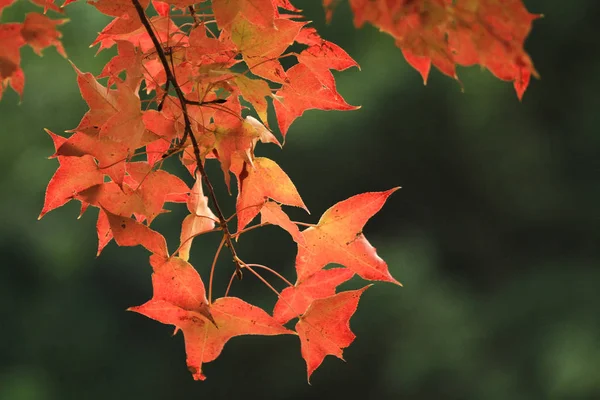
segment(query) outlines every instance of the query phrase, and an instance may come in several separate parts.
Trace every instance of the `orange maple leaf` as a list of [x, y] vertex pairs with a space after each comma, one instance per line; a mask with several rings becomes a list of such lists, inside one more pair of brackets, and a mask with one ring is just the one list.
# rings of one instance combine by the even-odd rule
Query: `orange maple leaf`
[[[59, 167], [51, 179], [46, 190], [44, 205], [38, 219], [43, 217], [46, 213], [65, 204], [76, 196], [82, 191], [91, 187], [102, 183], [104, 178], [92, 156], [75, 157], [58, 156]], [[66, 139], [48, 130], [46, 130], [53, 140], [56, 150], [64, 143]]]
[[314, 300], [327, 297], [334, 295], [337, 286], [349, 280], [355, 273], [346, 268], [333, 268], [319, 271], [306, 280], [294, 286], [286, 288], [281, 292], [273, 311], [273, 317], [283, 324], [292, 319], [303, 315], [309, 306]]
[[288, 80], [277, 93], [276, 91], [274, 105], [277, 119], [281, 132], [285, 136], [292, 122], [306, 111], [310, 109], [333, 110], [354, 110], [360, 107], [349, 105], [336, 90], [333, 77], [329, 70], [320, 70], [318, 76], [306, 65], [300, 63], [295, 65], [286, 71]]
[[298, 253], [296, 259], [297, 282], [304, 281], [330, 263], [337, 263], [345, 266], [363, 278], [370, 280], [386, 281], [399, 284], [390, 274], [386, 263], [381, 259], [362, 233], [363, 226], [374, 214], [380, 210], [389, 196], [399, 188], [395, 188], [384, 192], [372, 192], [360, 194], [338, 203], [330, 208], [324, 213], [316, 226], [308, 228], [302, 232], [307, 245], [298, 245]]
[[246, 164], [244, 172], [240, 176], [240, 190], [236, 205], [238, 223], [237, 226], [238, 231], [242, 230], [259, 213], [267, 199], [272, 199], [276, 201], [290, 206], [294, 206], [302, 208], [308, 212], [308, 210], [302, 200], [294, 184], [283, 170], [272, 160], [262, 157], [255, 158], [252, 165]]
[[[233, 337], [243, 335], [269, 335], [292, 334], [295, 333], [285, 328], [263, 310], [235, 297], [220, 298], [211, 304], [207, 305], [204, 286], [195, 269], [188, 263], [174, 256], [161, 265], [156, 258], [151, 259], [154, 268], [153, 281], [154, 295], [152, 299], [143, 305], [129, 309], [165, 324], [173, 325], [184, 333], [188, 369], [196, 380], [205, 380], [202, 368], [202, 364], [212, 361], [219, 356], [226, 342]], [[161, 273], [162, 265], [168, 265], [168, 273]]]
[[189, 259], [189, 254], [194, 236], [198, 235], [204, 232], [212, 230], [218, 220], [208, 205], [208, 198], [204, 195], [202, 187], [202, 176], [197, 172], [196, 181], [187, 202], [188, 209], [191, 213], [183, 219], [180, 237], [179, 257], [186, 261]]
[[342, 292], [332, 296], [313, 301], [306, 312], [297, 323], [295, 328], [298, 334], [301, 345], [301, 353], [307, 364], [308, 381], [312, 374], [321, 364], [326, 355], [333, 355], [343, 360], [343, 349], [349, 346], [356, 337], [349, 327], [349, 320], [356, 310], [359, 301], [362, 294], [370, 285], [358, 290]]

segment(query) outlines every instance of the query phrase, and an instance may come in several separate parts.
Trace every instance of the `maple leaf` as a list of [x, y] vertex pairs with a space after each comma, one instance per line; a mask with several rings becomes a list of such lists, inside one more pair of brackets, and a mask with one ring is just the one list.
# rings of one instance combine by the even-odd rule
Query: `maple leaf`
[[[172, 103], [171, 99], [167, 97], [168, 100], [165, 105], [162, 111], [152, 110], [147, 110], [143, 112], [143, 121], [146, 128], [148, 130], [158, 137], [160, 137], [163, 141], [170, 142], [178, 136], [177, 119], [179, 118], [175, 114], [170, 106]], [[177, 114], [181, 114], [181, 109], [177, 108]], [[150, 165], [155, 163], [149, 162]]]
[[127, 164], [128, 180], [129, 185], [135, 188], [135, 192], [140, 198], [144, 208], [143, 215], [151, 222], [158, 215], [163, 212], [163, 206], [166, 201], [177, 202], [185, 202], [187, 201], [190, 190], [186, 183], [176, 176], [163, 170], [152, 170], [152, 166], [144, 162], [133, 162]]
[[20, 48], [26, 43], [20, 33], [22, 24], [14, 23], [0, 24], [0, 101], [2, 97], [4, 88], [9, 84], [22, 98], [24, 86], [24, 75], [20, 65]]
[[271, 201], [266, 201], [260, 210], [261, 216], [261, 224], [267, 223], [279, 226], [290, 234], [295, 242], [301, 245], [305, 245], [305, 241], [304, 238], [296, 224], [292, 222], [287, 214], [282, 210], [280, 205]]
[[[281, 132], [285, 136], [292, 122], [306, 111], [310, 109], [333, 110], [354, 110], [360, 108], [348, 104], [339, 94], [336, 89], [333, 78], [328, 70], [322, 70], [318, 76], [307, 66], [303, 64], [297, 64], [286, 71], [289, 82], [283, 85], [281, 89], [276, 93], [274, 104], [276, 115]], [[327, 85], [324, 85], [322, 81], [326, 81]], [[325, 80], [322, 76], [328, 76]]]
[[[44, 7], [44, 14], [46, 14], [49, 9], [56, 12], [61, 13], [63, 13], [63, 10], [61, 8], [54, 4], [54, 0], [30, 0], [34, 3], [40, 6]], [[65, 3], [65, 5], [67, 4], [69, 3]], [[69, 0], [72, 1], [74, 0]]]
[[346, 268], [333, 268], [319, 271], [306, 280], [293, 286], [285, 288], [281, 293], [273, 311], [273, 317], [283, 325], [292, 319], [303, 315], [309, 306], [314, 300], [327, 297], [334, 295], [336, 287], [353, 277], [354, 272]]
[[[450, 1], [444, 0], [416, 1], [394, 0], [350, 0], [350, 5], [354, 13], [354, 23], [358, 28], [366, 22], [370, 22], [381, 30], [393, 36], [409, 64], [419, 71], [426, 82], [432, 64], [445, 74], [458, 80], [455, 70], [456, 65], [468, 65], [478, 64], [489, 69], [498, 78], [513, 82], [517, 95], [521, 98], [528, 84], [531, 75], [538, 76], [532, 62], [523, 48], [524, 41], [530, 31], [532, 21], [539, 17], [527, 11], [521, 0], [505, 0], [500, 2], [496, 0], [466, 0]], [[328, 10], [331, 6], [332, 0], [324, 0], [324, 5]]]
[[302, 208], [308, 212], [308, 210], [302, 200], [295, 186], [285, 172], [273, 161], [267, 158], [259, 157], [254, 160], [253, 165], [245, 164], [245, 172], [240, 177], [239, 185], [240, 189], [236, 205], [238, 223], [236, 228], [240, 231], [259, 213], [268, 198], [290, 206], [294, 206]]
[[170, 12], [170, 4], [167, 3], [163, 1], [153, 0], [152, 1], [153, 7], [154, 7], [158, 15], [163, 16], [168, 16]]
[[[237, 114], [238, 111], [241, 115], [241, 106], [237, 97], [231, 97], [227, 102], [227, 111], [219, 111], [214, 114], [214, 143], [212, 145], [216, 151], [224, 176], [228, 191], [230, 187], [230, 177], [229, 172], [231, 168], [233, 158], [237, 156], [242, 160], [252, 165], [254, 156], [254, 147], [258, 141], [265, 143], [275, 143], [281, 147], [281, 145], [274, 135], [257, 120], [251, 116], [241, 119]], [[235, 112], [232, 116], [232, 111]]]
[[74, 131], [76, 132], [69, 140], [64, 149], [60, 149], [60, 154], [73, 156], [92, 155], [98, 160], [103, 171], [121, 186], [124, 176], [126, 159], [130, 157], [136, 149], [141, 147], [150, 142], [156, 141], [159, 137], [146, 129], [143, 118], [140, 101], [136, 91], [125, 83], [117, 81], [117, 90], [107, 88], [97, 82], [92, 74], [82, 72], [73, 65], [77, 75], [78, 83], [82, 96], [90, 108]]
[[189, 37], [189, 46], [186, 50], [186, 59], [194, 64], [205, 65], [219, 64], [227, 67], [235, 63], [236, 49], [235, 45], [227, 35], [220, 34], [217, 38], [210, 36], [205, 26], [201, 25], [191, 31]]
[[125, 82], [128, 86], [137, 91], [143, 77], [142, 68], [142, 61], [143, 57], [141, 51], [138, 49], [129, 41], [117, 40], [118, 55], [114, 57], [105, 65], [98, 78], [109, 77], [107, 87], [111, 87], [115, 82], [120, 81], [118, 74], [126, 70], [126, 78]]
[[531, 29], [532, 22], [541, 16], [529, 13], [523, 4], [521, 0], [507, 0], [500, 3], [489, 0], [481, 0], [475, 4], [464, 0], [459, 0], [455, 6], [460, 23], [454, 34], [449, 36], [449, 45], [453, 48], [456, 62], [462, 65], [468, 65], [479, 64], [487, 68], [498, 78], [507, 81], [512, 81], [518, 96], [521, 100], [529, 82], [531, 75], [539, 77], [529, 56], [523, 49], [523, 45]]
[[10, 5], [16, 1], [17, 0], [0, 0], [0, 15], [1, 17], [3, 8], [10, 6]]
[[296, 38], [297, 42], [310, 46], [301, 52], [297, 57], [299, 63], [304, 64], [312, 70], [322, 83], [326, 84], [335, 88], [335, 83], [332, 75], [328, 73], [330, 69], [341, 71], [353, 67], [359, 67], [358, 63], [349, 56], [342, 48], [331, 42], [323, 39], [319, 36], [314, 28], [310, 28], [304, 27]]
[[301, 342], [301, 353], [307, 364], [307, 373], [309, 382], [312, 374], [321, 364], [326, 355], [333, 355], [343, 360], [343, 349], [349, 346], [356, 337], [349, 327], [349, 320], [356, 310], [359, 301], [362, 294], [370, 285], [357, 290], [342, 292], [329, 297], [314, 300], [297, 323], [295, 328]]
[[125, 173], [125, 161], [129, 155], [129, 149], [125, 144], [113, 141], [109, 138], [99, 138], [95, 133], [76, 132], [64, 143], [57, 149], [56, 155], [61, 156], [83, 157], [89, 154], [98, 160], [98, 168], [105, 174], [109, 176], [117, 184], [122, 185]]
[[66, 58], [66, 53], [59, 39], [62, 37], [62, 34], [56, 30], [56, 26], [63, 24], [68, 21], [67, 19], [53, 20], [39, 13], [28, 13], [22, 26], [21, 34], [25, 40], [32, 48], [36, 54], [41, 55], [42, 50], [47, 47], [52, 45], [55, 46], [59, 54]]
[[145, 210], [142, 198], [137, 192], [126, 184], [120, 186], [113, 182], [107, 182], [90, 187], [78, 193], [76, 198], [82, 202], [102, 209], [107, 209], [112, 213], [120, 216], [129, 217], [134, 214], [144, 214]]
[[[175, 22], [171, 18], [158, 16], [150, 19], [149, 23], [152, 25], [154, 35], [161, 45], [166, 48], [175, 48], [172, 54], [173, 63], [179, 64], [182, 60], [181, 56], [185, 51], [178, 52], [182, 47], [186, 47], [189, 41], [188, 36], [183, 33]], [[138, 46], [146, 53], [154, 53], [156, 50], [152, 39], [144, 27], [141, 27], [130, 35], [124, 35], [137, 46]], [[120, 36], [114, 36], [114, 40], [118, 40]]]
[[[75, 197], [80, 192], [92, 186], [103, 183], [104, 178], [92, 156], [72, 157], [58, 156], [59, 166], [47, 186], [44, 205], [38, 219], [42, 218], [46, 213], [63, 205]], [[56, 151], [65, 141], [65, 139], [48, 130], [45, 130], [51, 137], [55, 145]]]
[[101, 127], [99, 133], [99, 138], [108, 138], [117, 142], [123, 143], [127, 146], [129, 154], [133, 154], [136, 149], [141, 147], [147, 143], [159, 139], [154, 135], [150, 138], [143, 136], [147, 132], [143, 120], [143, 115], [141, 109], [141, 101], [138, 95], [136, 88], [132, 88], [125, 83], [117, 82], [117, 90], [116, 94], [117, 100], [116, 105], [119, 111], [111, 116], [106, 121]]
[[261, 79], [252, 79], [240, 74], [235, 77], [235, 83], [240, 91], [241, 94], [245, 100], [252, 104], [262, 122], [266, 124], [268, 123], [267, 111], [268, 105], [266, 99], [267, 97], [271, 97], [272, 94], [268, 83]]
[[[89, 3], [97, 8], [102, 13], [114, 17], [125, 19], [137, 19], [137, 23], [142, 24], [133, 4], [130, 0], [95, 0]], [[140, 0], [139, 2], [144, 10], [149, 6], [151, 0]]]
[[108, 182], [93, 186], [78, 193], [76, 198], [84, 204], [90, 204], [101, 209], [97, 223], [97, 231], [99, 243], [98, 248], [98, 255], [113, 237], [110, 225], [102, 210], [107, 210], [112, 214], [127, 218], [133, 214], [140, 220], [147, 220], [149, 224], [156, 216], [164, 211], [162, 207], [166, 201], [179, 202], [187, 202], [189, 189], [186, 184], [178, 178], [164, 171], [152, 171], [147, 163], [128, 163], [129, 176], [127, 176], [126, 183], [120, 186], [113, 182]]
[[[90, 3], [100, 11], [105, 14], [116, 18], [102, 31], [101, 35], [108, 36], [129, 33], [134, 31], [142, 26], [142, 23], [137, 13], [133, 2], [129, 0], [98, 0]], [[144, 10], [148, 7], [150, 0], [140, 0], [139, 3]], [[97, 40], [92, 44], [94, 45], [99, 41]]]
[[153, 291], [153, 300], [160, 301], [165, 301], [177, 306], [185, 310], [196, 311], [214, 323], [208, 307], [208, 301], [206, 297], [204, 284], [200, 276], [191, 264], [181, 258], [177, 257], [164, 258], [158, 255], [152, 255], [150, 258], [150, 263], [153, 269], [152, 279]]
[[187, 365], [195, 380], [202, 380], [206, 378], [202, 370], [202, 364], [215, 360], [220, 354], [226, 342], [233, 337], [244, 335], [268, 335], [295, 334], [276, 321], [263, 310], [235, 297], [225, 297], [216, 300], [210, 307], [210, 312], [214, 320], [214, 323], [197, 311], [184, 309], [166, 301], [160, 300], [152, 300], [140, 306], [129, 309], [165, 324], [174, 325], [183, 332], [187, 357]]
[[327, 210], [321, 217], [317, 225], [302, 231], [306, 245], [299, 245], [296, 259], [297, 283], [304, 281], [330, 263], [337, 263], [343, 265], [365, 279], [372, 280], [386, 281], [399, 284], [390, 274], [386, 263], [377, 255], [376, 251], [362, 234], [362, 230], [367, 221], [380, 210], [389, 196], [399, 188], [395, 188], [382, 192], [370, 192], [356, 195], [338, 203]]
[[301, 10], [293, 6], [289, 0], [273, 0], [273, 5], [275, 6], [289, 11], [300, 12]]
[[170, 259], [163, 264], [157, 257], [152, 257], [151, 262], [154, 268], [153, 281], [153, 298], [145, 304], [129, 309], [165, 324], [170, 324], [183, 331], [187, 356], [187, 364], [195, 380], [205, 380], [201, 364], [212, 361], [218, 357], [227, 341], [233, 337], [243, 335], [270, 335], [293, 334], [293, 332], [285, 328], [263, 310], [234, 297], [219, 298], [207, 307], [204, 286], [200, 277], [194, 268], [188, 263], [176, 257]]
[[124, 217], [111, 213], [105, 209], [101, 210], [106, 214], [113, 237], [119, 246], [135, 246], [140, 245], [154, 254], [164, 257], [168, 257], [168, 253], [165, 239], [161, 234], [151, 229], [145, 225], [130, 218]]
[[97, 82], [91, 73], [83, 73], [73, 65], [78, 77], [78, 82], [82, 96], [91, 108], [85, 115], [76, 129], [76, 133], [70, 138], [63, 148], [58, 151], [59, 155], [81, 156], [86, 155], [93, 155], [99, 162], [103, 172], [121, 186], [125, 171], [125, 162], [137, 148], [141, 147], [147, 143], [160, 138], [146, 129], [140, 107], [140, 101], [135, 91], [125, 83], [118, 81], [116, 90], [106, 88]]
[[263, 27], [272, 26], [274, 21], [275, 11], [272, 0], [226, 0], [221, 1], [214, 1], [213, 8], [218, 25], [221, 29], [228, 28], [235, 18], [239, 15], [245, 18], [250, 24]]
[[145, 210], [140, 196], [126, 184], [122, 185], [121, 187], [114, 182], [107, 182], [102, 184], [93, 186], [78, 193], [76, 198], [86, 205], [92, 205], [99, 208], [99, 212], [97, 220], [96, 228], [98, 239], [98, 248], [97, 255], [98, 257], [106, 245], [111, 241], [113, 237], [107, 215], [103, 210], [107, 209], [113, 214], [125, 217], [129, 217], [133, 214], [143, 214]]
[[74, 64], [71, 64], [77, 75], [77, 80], [81, 95], [91, 109], [85, 114], [77, 128], [73, 131], [80, 131], [88, 133], [98, 133], [101, 127], [107, 120], [118, 112], [118, 97], [117, 90], [109, 89], [100, 84], [91, 73], [84, 73], [77, 68]]
[[186, 261], [189, 259], [189, 253], [192, 243], [193, 237], [203, 232], [210, 231], [215, 227], [215, 222], [219, 220], [208, 206], [208, 198], [204, 195], [202, 187], [202, 180], [201, 175], [197, 173], [194, 186], [187, 202], [188, 210], [192, 213], [183, 220], [180, 238], [181, 245], [179, 251], [179, 257]]
[[268, 26], [262, 27], [251, 22], [243, 18], [238, 18], [232, 26], [231, 31], [231, 39], [236, 45], [248, 67], [253, 74], [270, 80], [274, 82], [283, 83], [287, 81], [286, 73], [278, 59], [289, 46], [292, 45], [301, 28], [305, 25], [305, 22], [298, 22], [285, 19], [275, 19], [273, 26]]

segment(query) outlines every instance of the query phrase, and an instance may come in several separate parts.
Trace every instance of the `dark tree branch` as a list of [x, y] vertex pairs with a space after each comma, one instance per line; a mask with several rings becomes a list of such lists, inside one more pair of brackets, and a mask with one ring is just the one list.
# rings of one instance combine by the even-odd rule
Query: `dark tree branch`
[[[225, 245], [230, 249], [233, 260], [236, 266], [236, 274], [241, 280], [242, 274], [241, 270], [243, 263], [239, 258], [233, 245], [232, 236], [228, 228], [226, 219], [218, 203], [214, 188], [206, 173], [201, 157], [199, 145], [192, 131], [192, 126], [187, 109], [187, 105], [191, 103], [187, 100], [170, 67], [163, 49], [146, 16], [144, 9], [139, 2], [139, 0], [131, 0], [139, 16], [141, 21], [150, 37], [165, 71], [168, 83], [170, 82], [179, 100], [184, 120], [184, 134], [181, 142], [183, 145], [189, 136], [192, 143], [195, 158], [197, 163], [197, 167], [207, 188], [216, 213], [219, 220], [219, 225], [223, 230], [225, 238]], [[201, 105], [210, 103], [197, 102]]]

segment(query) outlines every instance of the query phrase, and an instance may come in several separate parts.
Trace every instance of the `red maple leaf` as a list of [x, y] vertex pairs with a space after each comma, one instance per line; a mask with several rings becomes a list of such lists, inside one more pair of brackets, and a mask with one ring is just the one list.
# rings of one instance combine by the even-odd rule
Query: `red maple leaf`
[[17, 0], [0, 0], [0, 16], [1, 16], [3, 8], [10, 6], [10, 5], [16, 1]]
[[276, 92], [275, 97], [274, 105], [277, 118], [281, 132], [285, 136], [292, 122], [306, 111], [310, 109], [333, 110], [354, 110], [358, 108], [347, 103], [337, 91], [333, 78], [328, 70], [320, 70], [319, 75], [317, 75], [307, 66], [303, 64], [297, 64], [289, 69], [287, 72], [288, 83], [284, 84], [280, 90]]
[[107, 215], [112, 235], [119, 246], [134, 246], [141, 245], [152, 253], [163, 257], [167, 257], [168, 253], [165, 240], [163, 236], [145, 225], [130, 218], [124, 217], [111, 213], [105, 209], [101, 210]]
[[[468, 0], [449, 1], [445, 0], [418, 0], [414, 1], [398, 0], [350, 0], [350, 4], [355, 16], [354, 21], [358, 28], [368, 21], [395, 38], [397, 46], [401, 48], [407, 62], [420, 72], [426, 82], [432, 64], [445, 74], [458, 80], [455, 70], [456, 65], [468, 66], [478, 64], [489, 69], [498, 78], [513, 82], [517, 94], [520, 99], [528, 85], [531, 74], [537, 77], [537, 72], [523, 47], [525, 39], [529, 33], [532, 21], [540, 16], [527, 12], [521, 0], [480, 0], [476, 1]], [[332, 0], [324, 0], [324, 7], [330, 11]]]
[[134, 46], [131, 42], [123, 40], [117, 40], [118, 55], [115, 56], [105, 65], [98, 78], [109, 77], [107, 87], [111, 87], [116, 82], [121, 81], [118, 76], [122, 71], [126, 71], [126, 77], [125, 84], [136, 91], [140, 83], [143, 78], [142, 53], [139, 49]]
[[399, 188], [395, 188], [384, 192], [372, 192], [360, 194], [338, 203], [330, 208], [324, 213], [316, 226], [308, 228], [302, 232], [307, 245], [299, 245], [296, 260], [297, 282], [304, 281], [330, 263], [342, 264], [360, 276], [364, 279], [386, 281], [399, 284], [390, 274], [386, 263], [381, 259], [362, 233], [363, 226], [374, 214], [380, 210], [389, 196]]
[[261, 216], [261, 224], [270, 223], [268, 224], [276, 225], [287, 231], [292, 237], [294, 241], [300, 245], [305, 245], [305, 240], [297, 225], [296, 225], [282, 209], [280, 205], [272, 201], [268, 201], [263, 204], [260, 210]]
[[309, 306], [314, 300], [327, 297], [334, 295], [337, 286], [349, 280], [355, 274], [347, 268], [333, 268], [319, 271], [306, 280], [294, 286], [285, 289], [281, 292], [273, 311], [273, 317], [282, 324], [286, 323], [292, 319], [303, 315]]
[[45, 48], [52, 45], [56, 47], [57, 51], [64, 57], [66, 57], [66, 53], [59, 39], [63, 36], [55, 27], [69, 21], [65, 19], [59, 20], [53, 20], [39, 13], [28, 13], [22, 26], [21, 34], [25, 40], [33, 49], [38, 55], [41, 55], [41, 51]]
[[229, 0], [227, 1], [216, 1], [213, 5], [213, 9], [219, 27], [226, 28], [231, 24], [238, 15], [243, 17], [252, 24], [265, 27], [272, 26], [275, 14], [275, 9], [272, 0]]
[[305, 22], [298, 22], [285, 19], [276, 19], [272, 25], [264, 26], [256, 25], [244, 18], [237, 18], [231, 29], [231, 40], [235, 43], [245, 62], [252, 73], [258, 76], [265, 78], [274, 82], [283, 83], [287, 81], [286, 73], [278, 59], [289, 46], [293, 44], [295, 39]]
[[3, 91], [8, 84], [22, 97], [24, 86], [24, 77], [23, 72], [20, 66], [20, 48], [26, 43], [20, 33], [22, 24], [14, 23], [0, 24], [0, 100], [2, 99]]
[[280, 203], [305, 209], [308, 212], [296, 188], [285, 172], [273, 161], [267, 158], [259, 157], [254, 160], [252, 165], [245, 164], [245, 172], [240, 177], [240, 191], [236, 205], [238, 223], [237, 228], [240, 232], [259, 213], [267, 199], [272, 199]]
[[301, 52], [297, 57], [299, 63], [304, 64], [314, 72], [322, 83], [326, 84], [330, 87], [336, 88], [333, 77], [329, 72], [330, 69], [341, 71], [354, 66], [359, 67], [358, 63], [349, 56], [342, 48], [331, 42], [323, 39], [319, 36], [315, 29], [311, 27], [304, 27], [296, 38], [297, 42], [310, 46]]
[[356, 310], [359, 301], [362, 294], [370, 285], [358, 290], [342, 292], [332, 296], [315, 300], [311, 304], [306, 312], [297, 323], [295, 328], [300, 339], [302, 355], [307, 365], [308, 381], [312, 374], [321, 364], [326, 355], [333, 355], [343, 360], [343, 349], [349, 346], [356, 337], [349, 327], [349, 320]]
[[193, 239], [197, 235], [212, 230], [218, 220], [212, 211], [208, 206], [208, 198], [204, 195], [202, 187], [202, 178], [198, 172], [194, 186], [187, 202], [188, 209], [191, 213], [183, 220], [180, 238], [181, 244], [179, 250], [179, 257], [186, 261], [189, 259], [189, 253]]
[[[38, 218], [42, 218], [46, 213], [65, 204], [76, 196], [82, 191], [95, 185], [101, 184], [104, 180], [104, 176], [100, 171], [93, 157], [89, 156], [77, 157], [57, 156], [60, 165], [47, 186], [44, 205]], [[53, 140], [56, 151], [64, 143], [66, 139], [59, 136], [48, 130], [46, 130]]]
[[174, 325], [184, 333], [188, 369], [196, 380], [205, 380], [202, 369], [202, 364], [212, 361], [218, 357], [227, 341], [233, 337], [243, 335], [270, 335], [293, 334], [293, 332], [283, 327], [263, 310], [235, 297], [220, 298], [211, 304], [207, 305], [203, 283], [194, 268], [183, 260], [174, 257], [166, 261], [169, 273], [160, 273], [163, 268], [159, 262], [151, 260], [154, 268], [153, 281], [154, 295], [152, 299], [143, 305], [129, 309], [165, 324]]

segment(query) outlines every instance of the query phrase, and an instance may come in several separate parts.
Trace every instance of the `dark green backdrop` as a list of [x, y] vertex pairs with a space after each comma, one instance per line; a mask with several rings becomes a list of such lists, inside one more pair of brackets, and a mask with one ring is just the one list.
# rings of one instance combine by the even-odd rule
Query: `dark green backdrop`
[[[56, 161], [46, 159], [54, 149], [43, 128], [59, 132], [75, 127], [87, 108], [80, 97], [72, 68], [50, 48], [40, 60], [28, 48], [22, 52], [27, 82], [22, 105], [14, 93], [7, 93], [0, 104], [1, 139], [0, 154], [0, 244], [2, 265], [0, 269], [0, 400], [91, 399], [205, 399], [228, 398], [320, 399], [343, 398], [386, 399], [600, 399], [600, 250], [600, 136], [598, 132], [600, 103], [600, 53], [598, 49], [600, 1], [526, 0], [530, 11], [545, 13], [545, 18], [537, 21], [526, 45], [543, 79], [532, 83], [521, 104], [509, 85], [476, 68], [459, 70], [466, 92], [454, 81], [434, 71], [426, 88], [390, 39], [370, 27], [355, 31], [347, 3], [341, 4], [330, 26], [325, 26], [318, 1], [301, 3], [324, 37], [342, 45], [363, 67], [337, 74], [339, 90], [350, 103], [363, 105], [359, 112], [308, 112], [292, 126], [283, 153], [261, 146], [257, 152], [275, 158], [293, 179], [312, 213], [311, 223], [331, 204], [360, 192], [403, 186], [364, 230], [405, 288], [380, 283], [366, 292], [351, 325], [358, 337], [345, 353], [346, 363], [328, 357], [308, 386], [297, 337], [238, 337], [229, 342], [219, 360], [206, 365], [207, 382], [195, 383], [186, 369], [182, 335], [171, 338], [171, 328], [124, 310], [151, 297], [150, 270], [144, 249], [110, 247], [96, 260], [95, 216], [93, 211], [77, 221], [78, 207], [73, 203], [37, 220], [47, 182], [56, 168]], [[106, 52], [94, 58], [95, 49], [86, 47], [108, 20], [82, 1], [67, 8], [72, 21], [63, 26], [65, 48], [71, 60], [82, 70], [97, 73], [112, 53]], [[245, 260], [264, 263], [290, 275], [296, 250], [288, 236], [272, 227], [242, 239], [239, 250]], [[233, 286], [233, 294], [246, 296], [259, 305], [274, 304], [273, 295], [249, 276]], [[196, 242], [192, 260], [203, 274], [217, 243], [209, 239]], [[156, 221], [174, 245], [184, 208]], [[30, 5], [25, 0], [4, 11], [2, 22], [20, 20]], [[216, 281], [216, 288], [224, 289], [227, 272]], [[217, 167], [210, 172], [220, 179]]]

